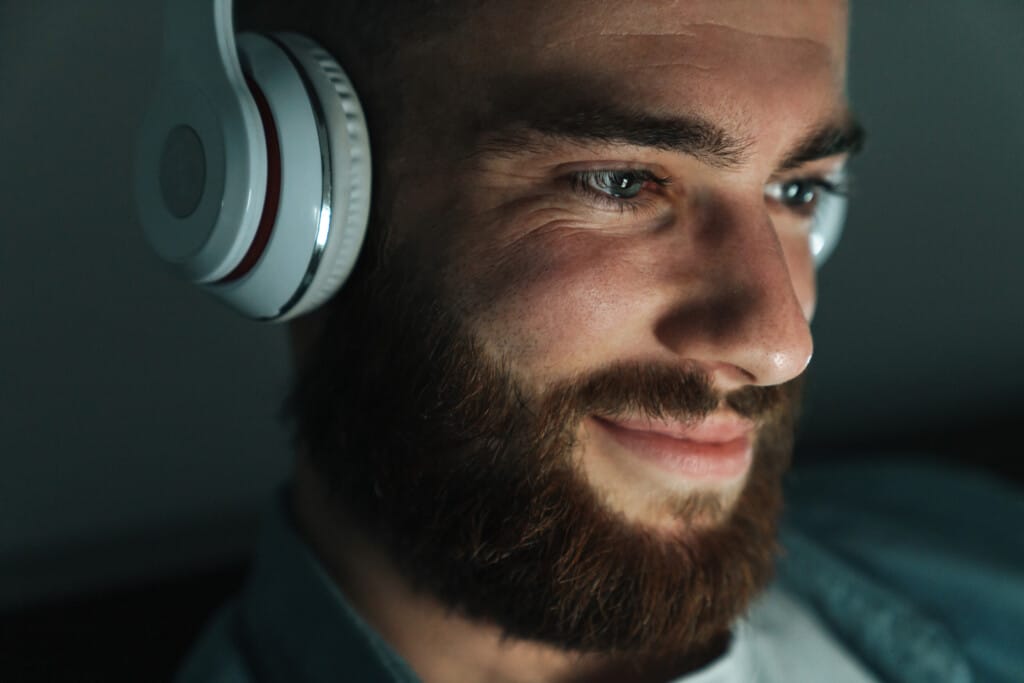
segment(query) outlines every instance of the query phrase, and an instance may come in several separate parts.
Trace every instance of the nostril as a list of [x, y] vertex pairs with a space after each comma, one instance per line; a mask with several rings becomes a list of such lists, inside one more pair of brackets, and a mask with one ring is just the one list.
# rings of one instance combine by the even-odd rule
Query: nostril
[[703, 369], [711, 379], [716, 391], [726, 394], [750, 385], [758, 384], [758, 378], [747, 368], [728, 362], [712, 362], [694, 359], [694, 363]]

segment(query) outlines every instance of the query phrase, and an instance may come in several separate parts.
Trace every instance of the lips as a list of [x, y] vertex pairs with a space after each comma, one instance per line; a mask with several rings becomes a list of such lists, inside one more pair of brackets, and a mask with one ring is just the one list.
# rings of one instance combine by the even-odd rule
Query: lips
[[593, 423], [616, 444], [617, 449], [672, 474], [689, 479], [728, 479], [744, 475], [752, 461], [753, 423], [733, 415], [723, 414], [713, 416], [696, 423], [643, 417], [629, 418], [592, 417]]
[[676, 420], [670, 420], [647, 418], [596, 418], [619, 428], [634, 431], [663, 435], [676, 439], [709, 443], [721, 443], [731, 441], [741, 437], [749, 437], [755, 426], [749, 421], [728, 416], [713, 416], [697, 423], [689, 423]]

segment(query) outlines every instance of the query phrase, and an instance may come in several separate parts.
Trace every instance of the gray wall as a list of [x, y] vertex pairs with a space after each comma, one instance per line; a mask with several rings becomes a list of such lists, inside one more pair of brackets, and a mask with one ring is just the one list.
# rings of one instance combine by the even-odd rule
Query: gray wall
[[814, 324], [816, 345], [805, 434], [809, 443], [834, 446], [896, 438], [911, 446], [917, 437], [938, 431], [959, 431], [992, 424], [1001, 427], [1021, 413], [1024, 364], [1024, 3], [1014, 0], [943, 0], [936, 2], [883, 2], [865, 0], [853, 3], [851, 98], [870, 131], [867, 149], [856, 165], [855, 196], [841, 247], [821, 272], [819, 312]]
[[275, 415], [287, 383], [287, 350], [282, 329], [247, 324], [202, 295], [169, 279], [146, 250], [130, 199], [130, 140], [155, 68], [159, 3], [118, 0], [79, 2], [6, 2], [0, 16], [0, 173], [2, 253], [0, 379], [0, 604], [142, 576], [187, 570], [235, 554], [251, 540], [253, 514], [288, 468], [288, 446]]
[[[275, 415], [289, 375], [283, 331], [242, 322], [203, 296], [171, 281], [146, 252], [130, 201], [129, 139], [155, 68], [158, 3], [119, 0], [0, 3], [0, 431], [0, 607], [128, 580], [182, 572], [234, 557], [251, 541], [255, 512], [287, 471], [290, 453]], [[857, 164], [856, 194], [843, 244], [821, 275], [821, 304], [814, 324], [817, 347], [805, 433], [809, 447], [886, 443], [897, 437], [908, 444], [953, 423], [969, 425], [1017, 412], [1024, 353], [1024, 244], [1021, 159], [1024, 155], [1024, 3], [1008, 0], [951, 0], [854, 3], [852, 96], [871, 133], [866, 155]]]

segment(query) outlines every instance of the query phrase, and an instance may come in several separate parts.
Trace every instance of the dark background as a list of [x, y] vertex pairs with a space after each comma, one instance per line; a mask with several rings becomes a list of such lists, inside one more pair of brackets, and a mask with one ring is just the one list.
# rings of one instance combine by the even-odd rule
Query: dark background
[[[289, 373], [283, 329], [243, 322], [200, 294], [171, 281], [145, 249], [131, 202], [130, 140], [155, 71], [160, 3], [123, 0], [0, 2], [0, 463], [0, 680], [160, 680], [167, 677], [211, 610], [238, 585], [261, 506], [286, 474], [291, 453], [276, 415]], [[855, 195], [842, 245], [820, 274], [820, 305], [814, 325], [816, 346], [797, 466], [832, 458], [918, 453], [918, 457], [954, 459], [1024, 480], [1018, 439], [1024, 342], [1024, 173], [1024, 4], [1013, 0], [947, 0], [889, 3], [862, 1], [853, 5], [851, 97], [870, 134], [865, 155], [855, 163]]]

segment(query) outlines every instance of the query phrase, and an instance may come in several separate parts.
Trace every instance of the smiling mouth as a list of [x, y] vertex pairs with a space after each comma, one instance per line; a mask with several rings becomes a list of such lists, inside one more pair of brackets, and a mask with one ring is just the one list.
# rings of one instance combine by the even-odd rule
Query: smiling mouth
[[591, 416], [591, 420], [626, 453], [669, 474], [689, 480], [724, 481], [739, 478], [749, 469], [753, 456], [754, 425], [748, 421], [725, 415], [713, 416], [696, 423], [646, 418], [630, 418]]

